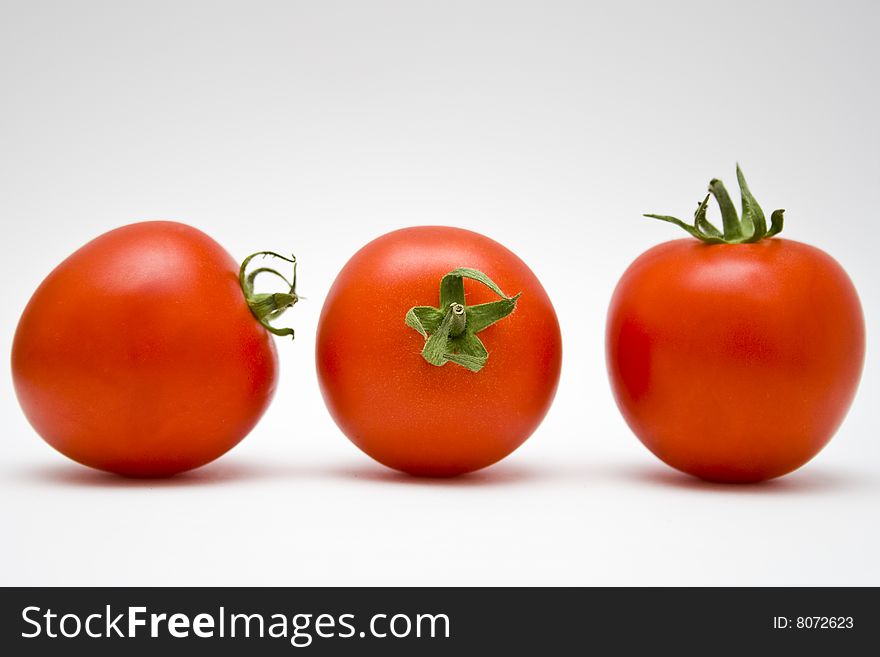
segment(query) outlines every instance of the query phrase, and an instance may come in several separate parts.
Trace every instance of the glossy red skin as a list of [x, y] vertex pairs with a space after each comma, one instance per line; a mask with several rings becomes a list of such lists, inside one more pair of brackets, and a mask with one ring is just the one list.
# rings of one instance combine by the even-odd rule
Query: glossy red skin
[[[391, 232], [369, 243], [353, 256], [339, 274], [326, 299], [319, 322], [316, 349], [317, 370], [324, 399], [337, 425], [364, 452], [391, 468], [421, 476], [451, 476], [483, 468], [510, 454], [534, 432], [551, 405], [558, 383], [561, 364], [561, 338], [558, 322], [549, 298], [534, 274], [516, 255], [491, 239], [469, 231], [447, 227], [416, 227]], [[471, 267], [486, 273], [508, 294], [523, 293], [513, 314], [478, 333], [490, 354], [487, 364], [476, 374], [451, 362], [439, 367], [427, 363], [421, 355], [425, 339], [403, 322], [407, 311], [414, 305], [438, 306], [440, 278], [457, 267]], [[468, 305], [498, 300], [497, 296], [477, 282], [464, 281]]]
[[616, 400], [630, 428], [653, 453], [673, 467], [704, 479], [725, 482], [753, 482], [781, 476], [803, 465], [825, 446], [842, 422], [856, 392], [864, 360], [865, 332], [862, 311], [855, 288], [841, 266], [823, 251], [795, 241], [775, 238], [747, 245], [707, 245], [692, 239], [670, 241], [646, 251], [626, 270], [614, 293], [608, 314], [606, 350], [608, 370]]
[[27, 418], [42, 437], [61, 453], [87, 466], [135, 477], [167, 476], [209, 463], [237, 444], [254, 426], [272, 399], [277, 377], [277, 354], [270, 336], [251, 314], [238, 283], [238, 265], [222, 247], [204, 233], [183, 224], [157, 221], [127, 225], [99, 236], [68, 257], [39, 286], [22, 315], [13, 343], [12, 370], [16, 393]]

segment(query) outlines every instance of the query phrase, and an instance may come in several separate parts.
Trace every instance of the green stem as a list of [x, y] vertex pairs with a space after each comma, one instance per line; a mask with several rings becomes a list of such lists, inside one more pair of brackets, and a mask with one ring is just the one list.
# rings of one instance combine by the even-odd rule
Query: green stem
[[754, 243], [771, 237], [781, 232], [783, 227], [783, 209], [778, 209], [771, 214], [771, 225], [768, 230], [763, 211], [752, 195], [739, 165], [737, 163], [737, 177], [742, 199], [742, 216], [741, 219], [723, 183], [717, 179], [712, 179], [709, 184], [709, 192], [716, 200], [722, 213], [723, 233], [713, 226], [705, 217], [708, 195], [699, 206], [692, 225], [672, 216], [649, 214], [643, 215], [678, 225], [693, 236], [708, 244], [733, 244]]
[[[295, 290], [296, 282], [296, 260], [294, 256], [288, 258], [271, 251], [265, 251], [252, 254], [242, 262], [239, 272], [239, 282], [246, 301], [252, 313], [259, 323], [268, 331], [277, 336], [294, 336], [294, 329], [285, 327], [279, 328], [272, 326], [270, 322], [278, 318], [299, 300]], [[260, 267], [248, 273], [247, 269], [251, 261], [258, 256], [278, 258], [293, 265], [292, 277], [290, 281], [278, 271], [270, 267]], [[254, 289], [255, 279], [262, 274], [270, 274], [282, 280], [289, 287], [289, 291], [276, 293], [256, 293]]]
[[467, 324], [466, 315], [466, 309], [463, 303], [452, 303], [450, 306], [451, 320], [449, 330], [449, 336], [452, 338], [458, 337], [465, 332]]
[[[442, 366], [451, 361], [476, 373], [487, 363], [489, 353], [476, 334], [511, 314], [515, 310], [519, 294], [510, 298], [487, 276], [478, 270], [467, 268], [457, 268], [443, 277], [440, 283], [440, 307], [415, 306], [406, 313], [405, 323], [420, 333], [426, 339], [422, 354], [426, 361], [435, 366]], [[466, 278], [479, 282], [502, 298], [498, 301], [470, 306], [466, 305], [463, 281]]]

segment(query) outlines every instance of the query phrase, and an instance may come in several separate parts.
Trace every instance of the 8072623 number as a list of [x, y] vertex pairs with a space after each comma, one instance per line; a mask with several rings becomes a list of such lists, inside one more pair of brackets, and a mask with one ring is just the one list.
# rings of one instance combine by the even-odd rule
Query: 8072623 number
[[796, 617], [776, 616], [773, 619], [773, 629], [852, 629], [854, 626], [854, 617], [850, 616], [800, 616]]

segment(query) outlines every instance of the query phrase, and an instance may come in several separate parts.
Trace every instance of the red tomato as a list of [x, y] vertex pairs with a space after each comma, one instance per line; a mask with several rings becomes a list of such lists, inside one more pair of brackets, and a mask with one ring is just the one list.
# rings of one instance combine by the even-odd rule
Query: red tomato
[[[469, 231], [447, 227], [415, 227], [391, 232], [367, 244], [345, 265], [330, 290], [319, 320], [316, 350], [317, 371], [324, 398], [336, 423], [357, 446], [383, 464], [415, 475], [452, 476], [485, 467], [508, 455], [535, 431], [552, 402], [559, 379], [561, 360], [561, 339], [557, 319], [550, 300], [536, 277], [517, 256], [493, 240]], [[478, 333], [490, 356], [478, 372], [452, 361], [440, 366], [429, 363], [421, 353], [427, 340], [404, 321], [413, 306], [438, 306], [440, 279], [459, 266], [481, 270], [506, 293], [520, 293], [514, 312]], [[479, 281], [465, 281], [467, 322], [474, 328], [474, 304], [507, 303]]]
[[865, 336], [862, 312], [856, 291], [840, 265], [823, 251], [795, 241], [773, 238], [754, 243], [707, 244], [691, 239], [671, 241], [648, 250], [627, 269], [613, 294], [607, 320], [607, 364], [615, 398], [630, 428], [653, 453], [672, 467], [708, 480], [731, 482], [752, 482], [780, 476], [803, 465], [821, 450], [839, 427], [855, 395], [864, 359]]
[[277, 354], [270, 335], [251, 312], [239, 282], [239, 267], [222, 247], [206, 235], [190, 226], [169, 222], [146, 222], [123, 227], [99, 236], [68, 257], [41, 284], [26, 307], [17, 329], [12, 350], [12, 370], [17, 396], [30, 423], [48, 443], [73, 460], [89, 466], [130, 476], [166, 476], [206, 464], [232, 448], [251, 430], [269, 404], [276, 386]]

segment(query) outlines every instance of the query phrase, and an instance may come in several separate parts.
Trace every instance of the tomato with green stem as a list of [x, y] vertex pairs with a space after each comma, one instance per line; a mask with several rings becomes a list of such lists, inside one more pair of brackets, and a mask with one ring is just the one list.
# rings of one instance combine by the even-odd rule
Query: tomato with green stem
[[[29, 421], [46, 442], [71, 459], [92, 467], [134, 477], [167, 476], [206, 464], [235, 446], [254, 427], [273, 397], [278, 373], [277, 353], [271, 335], [293, 336], [292, 329], [274, 327], [269, 323], [297, 302], [294, 260], [267, 251], [248, 257], [240, 267], [218, 243], [194, 228], [174, 222], [154, 221], [125, 226], [101, 235], [72, 254], [49, 274], [28, 302], [18, 325], [12, 349], [12, 371], [16, 394]], [[294, 265], [294, 278], [290, 281], [269, 266], [247, 271], [254, 256], [274, 256]], [[268, 272], [285, 280], [286, 292], [256, 293], [254, 279]]]
[[534, 432], [551, 405], [558, 383], [561, 361], [561, 337], [555, 311], [539, 280], [515, 254], [487, 237], [458, 228], [427, 226], [398, 230], [370, 242], [351, 258], [332, 285], [320, 316], [316, 345], [317, 370], [324, 399], [338, 426], [359, 448], [383, 464], [414, 475], [452, 476], [483, 468], [507, 456]]
[[[664, 215], [645, 215], [678, 225], [696, 238], [665, 242], [645, 252], [626, 270], [613, 294], [607, 318], [606, 353], [609, 376], [617, 403], [632, 431], [658, 457], [675, 468], [704, 479], [725, 482], [755, 482], [783, 475], [805, 464], [827, 444], [843, 420], [856, 392], [864, 360], [865, 332], [861, 307], [855, 288], [842, 267], [826, 253], [807, 244], [775, 237], [783, 228], [783, 210], [772, 212], [770, 227], [737, 166], [743, 206], [740, 216], [720, 180], [712, 180], [692, 224]], [[720, 207], [724, 226], [720, 230], [705, 218], [709, 196], [714, 196]]]

